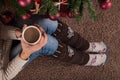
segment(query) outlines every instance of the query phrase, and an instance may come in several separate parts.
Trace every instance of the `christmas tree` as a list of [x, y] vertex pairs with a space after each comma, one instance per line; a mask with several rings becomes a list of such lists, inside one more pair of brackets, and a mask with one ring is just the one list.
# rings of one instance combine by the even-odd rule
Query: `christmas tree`
[[[71, 18], [73, 17], [74, 19], [75, 17], [78, 22], [82, 17], [84, 13], [83, 12], [84, 8], [85, 10], [84, 6], [85, 8], [86, 6], [89, 13], [91, 19], [94, 20], [96, 19], [96, 13], [92, 6], [92, 2], [89, 0], [11, 0], [15, 11], [16, 11], [17, 15], [22, 16], [26, 14], [39, 14], [45, 16], [43, 15], [47, 15], [49, 18], [53, 19], [57, 19], [60, 17], [58, 16], [65, 17], [67, 16]], [[99, 2], [106, 2], [109, 0], [99, 0]], [[0, 0], [1, 5], [3, 4], [4, 0]]]

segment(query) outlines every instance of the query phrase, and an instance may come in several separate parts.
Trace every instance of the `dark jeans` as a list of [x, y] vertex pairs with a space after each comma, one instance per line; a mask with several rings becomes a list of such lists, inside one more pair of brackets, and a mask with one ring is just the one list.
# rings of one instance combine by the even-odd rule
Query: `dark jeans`
[[89, 58], [88, 52], [87, 54], [85, 51], [86, 50], [89, 48], [89, 42], [82, 37], [76, 32], [71, 29], [71, 27], [67, 26], [67, 25], [60, 21], [58, 21], [58, 27], [55, 33], [54, 32], [54, 36], [58, 39], [59, 43], [58, 49], [54, 56], [56, 55], [59, 60], [60, 58], [60, 60], [76, 64], [83, 65], [84, 65], [88, 62]]

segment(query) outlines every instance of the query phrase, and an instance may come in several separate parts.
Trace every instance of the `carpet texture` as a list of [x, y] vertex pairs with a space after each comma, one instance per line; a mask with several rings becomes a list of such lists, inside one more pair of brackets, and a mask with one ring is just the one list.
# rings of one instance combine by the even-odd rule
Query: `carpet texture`
[[60, 18], [60, 20], [64, 21], [66, 23], [70, 26], [82, 36], [89, 41], [103, 41], [107, 43], [110, 49], [108, 53], [107, 54], [109, 55], [109, 59], [108, 63], [103, 66], [97, 67], [87, 67], [76, 65], [71, 65], [64, 63], [60, 61], [54, 60], [53, 58], [42, 56], [36, 59], [31, 63], [21, 72], [12, 80], [120, 80], [120, 0], [111, 0], [113, 4], [112, 8], [111, 8], [107, 10], [102, 10], [98, 5], [98, 0], [92, 0], [93, 4], [94, 9], [95, 8], [97, 15], [97, 19], [94, 23], [89, 17], [89, 16], [88, 12], [86, 8], [84, 10], [84, 15], [82, 19], [79, 23], [76, 23], [75, 19], [67, 18], [69, 17], [64, 18]]

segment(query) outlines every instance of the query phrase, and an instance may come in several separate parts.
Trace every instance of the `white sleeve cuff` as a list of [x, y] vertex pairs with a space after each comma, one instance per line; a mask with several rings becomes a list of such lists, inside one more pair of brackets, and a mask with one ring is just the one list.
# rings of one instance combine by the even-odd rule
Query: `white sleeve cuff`
[[12, 62], [16, 65], [20, 67], [23, 67], [25, 63], [26, 64], [29, 60], [30, 59], [25, 60], [21, 59], [19, 55], [19, 53], [13, 60]]

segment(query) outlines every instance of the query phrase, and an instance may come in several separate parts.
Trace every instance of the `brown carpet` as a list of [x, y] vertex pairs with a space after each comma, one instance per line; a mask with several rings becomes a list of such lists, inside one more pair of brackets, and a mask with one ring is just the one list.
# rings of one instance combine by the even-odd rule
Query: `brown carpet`
[[84, 12], [84, 16], [80, 22], [78, 24], [74, 19], [66, 18], [61, 18], [62, 21], [66, 22], [69, 26], [73, 27], [74, 30], [78, 32], [86, 39], [90, 41], [104, 41], [109, 45], [110, 49], [109, 53], [106, 54], [108, 54], [110, 58], [108, 63], [106, 65], [98, 67], [87, 67], [76, 65], [69, 65], [59, 61], [57, 61], [51, 58], [42, 56], [38, 58], [31, 63], [18, 75], [17, 76], [14, 80], [120, 80], [120, 41], [120, 4], [120, 0], [111, 0], [113, 4], [112, 8], [107, 10], [103, 10], [99, 8], [97, 0], [92, 0], [94, 6], [97, 14], [97, 20], [94, 22], [91, 21], [91, 19], [89, 19], [88, 13], [85, 7]]

